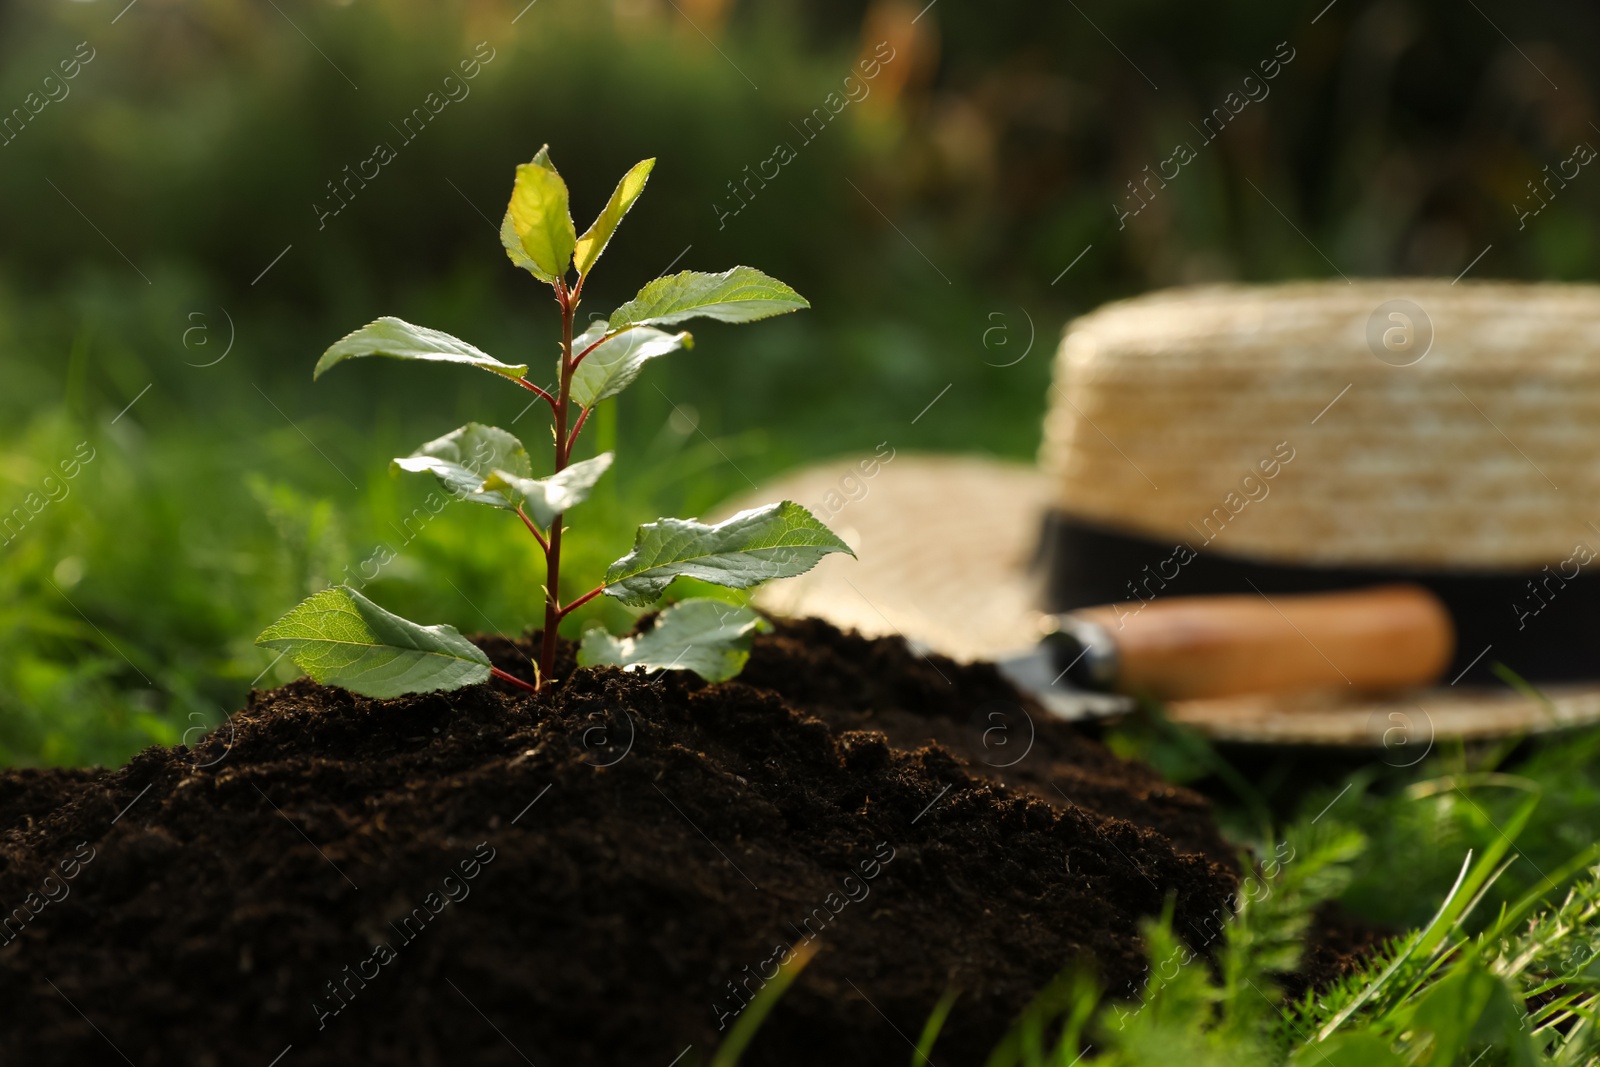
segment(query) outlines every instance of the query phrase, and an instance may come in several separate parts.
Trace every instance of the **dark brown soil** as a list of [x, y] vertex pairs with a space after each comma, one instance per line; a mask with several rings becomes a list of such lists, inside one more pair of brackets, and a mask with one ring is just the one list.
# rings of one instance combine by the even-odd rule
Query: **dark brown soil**
[[[1013, 1016], [1056, 972], [1079, 961], [1117, 990], [1143, 973], [1136, 923], [1175, 895], [1179, 929], [1203, 927], [1236, 883], [1233, 861], [1201, 798], [1113, 755], [1013, 693], [991, 668], [919, 658], [898, 641], [869, 641], [808, 621], [763, 637], [739, 681], [714, 686], [677, 672], [651, 678], [588, 670], [536, 698], [502, 685], [378, 702], [303, 681], [260, 694], [197, 750], [150, 748], [121, 770], [0, 773], [0, 966], [0, 1063], [31, 1064], [401, 1065], [625, 1063], [643, 1067], [704, 1062], [780, 954], [815, 940], [821, 952], [765, 1023], [746, 1064], [904, 1063], [931, 1007], [949, 986], [963, 991], [933, 1059], [941, 1066], [979, 1062]], [[502, 639], [482, 644], [507, 671], [527, 661]]]
[[1376, 951], [1403, 931], [1377, 924], [1346, 911], [1337, 902], [1329, 901], [1319, 906], [1313, 916], [1298, 970], [1282, 977], [1281, 984], [1289, 999], [1298, 1000], [1306, 993], [1320, 990], [1339, 980], [1365, 969]]

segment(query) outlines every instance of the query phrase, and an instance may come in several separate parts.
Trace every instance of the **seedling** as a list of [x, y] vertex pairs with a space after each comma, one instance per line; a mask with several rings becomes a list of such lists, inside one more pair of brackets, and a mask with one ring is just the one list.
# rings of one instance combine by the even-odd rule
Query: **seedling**
[[[575, 317], [586, 282], [614, 232], [644, 188], [656, 160], [644, 160], [628, 171], [589, 230], [578, 237], [568, 209], [568, 190], [544, 148], [518, 170], [500, 236], [511, 262], [551, 288], [562, 318], [555, 384], [546, 389], [528, 377], [528, 366], [507, 364], [448, 334], [385, 316], [345, 337], [322, 354], [313, 377], [348, 359], [373, 355], [478, 367], [526, 389], [547, 404], [552, 414], [554, 452], [551, 474], [536, 478], [524, 444], [504, 430], [471, 422], [393, 462], [402, 471], [432, 473], [455, 498], [514, 513], [536, 541], [546, 558], [543, 633], [533, 686], [493, 666], [485, 654], [448, 625], [422, 626], [388, 612], [343, 584], [316, 593], [262, 632], [256, 644], [283, 651], [315, 680], [379, 698], [479, 684], [494, 676], [533, 690], [552, 678], [559, 624], [568, 614], [603, 593], [635, 608], [653, 605], [678, 575], [738, 589], [805, 572], [826, 554], [851, 550], [805, 508], [788, 501], [747, 510], [716, 525], [666, 517], [639, 527], [632, 550], [609, 567], [599, 585], [563, 605], [559, 600], [564, 514], [583, 501], [612, 464], [612, 452], [572, 462], [581, 430], [596, 405], [621, 393], [652, 359], [692, 345], [690, 333], [662, 330], [698, 316], [740, 324], [810, 307], [790, 286], [742, 265], [719, 274], [688, 271], [652, 280], [631, 300], [575, 335]], [[688, 668], [713, 681], [732, 677], [743, 667], [754, 634], [767, 625], [756, 612], [717, 599], [684, 600], [663, 611], [647, 634], [619, 639], [592, 629], [580, 645], [579, 664], [649, 669]]]

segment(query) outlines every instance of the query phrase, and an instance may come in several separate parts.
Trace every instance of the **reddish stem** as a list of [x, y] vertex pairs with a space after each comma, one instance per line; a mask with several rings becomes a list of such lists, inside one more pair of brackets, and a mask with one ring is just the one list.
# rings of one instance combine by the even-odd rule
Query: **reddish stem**
[[496, 667], [491, 666], [490, 671], [492, 676], [500, 679], [530, 692], [538, 692], [537, 686], [526, 682]]
[[567, 614], [577, 609], [603, 592], [606, 586], [602, 585], [594, 589], [566, 605], [566, 606], [560, 609], [560, 615], [564, 617]]
[[604, 342], [612, 338], [603, 334], [600, 339], [590, 344], [584, 349], [573, 359], [572, 364], [574, 369], [592, 352]]
[[548, 555], [549, 550], [549, 546], [545, 538], [542, 533], [519, 506], [516, 510], [517, 515], [521, 518], [525, 525], [535, 538], [543, 551]]
[[557, 400], [548, 392], [525, 378], [512, 379], [549, 403], [553, 411], [557, 406]]
[[[555, 419], [555, 459], [554, 469], [557, 474], [566, 468], [570, 453], [567, 424], [571, 382], [574, 366], [572, 357], [573, 321], [576, 304], [563, 279], [556, 279], [555, 290], [562, 317], [562, 331], [561, 370], [558, 391], [552, 405]], [[559, 587], [562, 521], [562, 515], [558, 514], [552, 519], [546, 552], [547, 566], [545, 624], [539, 665], [541, 685], [548, 680], [553, 670], [558, 636], [557, 632], [562, 613], [559, 601]]]
[[592, 408], [582, 409], [568, 438], [566, 445], [567, 453], [570, 457], [580, 432]]

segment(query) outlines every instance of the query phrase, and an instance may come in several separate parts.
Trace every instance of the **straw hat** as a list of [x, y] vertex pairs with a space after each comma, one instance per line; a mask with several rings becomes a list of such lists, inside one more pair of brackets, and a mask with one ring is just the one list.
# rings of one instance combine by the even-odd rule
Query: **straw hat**
[[1169, 291], [1109, 305], [1071, 324], [1060, 350], [1041, 458], [1067, 514], [1162, 540], [1211, 534], [1202, 522], [1250, 475], [1284, 442], [1295, 458], [1268, 486], [1272, 499], [1218, 536], [1216, 546], [1252, 558], [1316, 564], [1535, 570], [1568, 557], [1577, 541], [1600, 544], [1600, 286], [1457, 283], [1419, 279]]
[[[991, 658], [1026, 647], [1036, 636], [1037, 614], [1150, 595], [1318, 591], [1406, 578], [1431, 586], [1452, 609], [1459, 635], [1457, 660], [1437, 689], [1401, 694], [1318, 694], [1197, 701], [1172, 706], [1172, 716], [1229, 740], [1411, 746], [1443, 736], [1481, 737], [1600, 720], [1600, 287], [1402, 280], [1179, 289], [1108, 305], [1070, 324], [1058, 352], [1038, 468], [971, 457], [878, 456], [819, 465], [763, 486], [750, 500], [786, 497], [807, 505], [855, 546], [861, 560], [828, 559], [807, 576], [763, 588], [757, 602], [780, 614], [814, 614], [870, 634], [897, 633], [961, 659]], [[1510, 689], [1491, 668], [1498, 662], [1541, 687], [1539, 699]], [[1173, 562], [1178, 544], [1193, 558]]]

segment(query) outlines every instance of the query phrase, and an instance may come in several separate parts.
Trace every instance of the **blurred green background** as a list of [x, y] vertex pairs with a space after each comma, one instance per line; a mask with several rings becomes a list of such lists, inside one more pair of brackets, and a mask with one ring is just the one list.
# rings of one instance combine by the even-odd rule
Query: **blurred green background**
[[[649, 188], [607, 253], [584, 311], [605, 312], [663, 270], [754, 265], [796, 286], [815, 309], [737, 332], [707, 324], [694, 351], [661, 362], [597, 416], [586, 448], [617, 441], [621, 457], [570, 556], [571, 593], [629, 544], [633, 525], [661, 514], [693, 515], [797, 462], [875, 448], [976, 451], [1027, 459], [1036, 447], [1053, 343], [1065, 321], [1105, 300], [1162, 286], [1211, 280], [1398, 273], [1553, 278], [1592, 278], [1600, 180], [1586, 175], [1521, 225], [1530, 182], [1585, 140], [1600, 144], [1593, 85], [1574, 57], [1596, 55], [1600, 13], [1575, 3], [1466, 5], [1434, 0], [1276, 4], [892, 2], [738, 3], [728, 0], [385, 0], [90, 0], [0, 7], [0, 242], [0, 517], [24, 513], [0, 538], [0, 764], [118, 763], [146, 744], [197, 736], [261, 687], [296, 673], [252, 645], [253, 635], [298, 599], [391, 548], [370, 595], [409, 617], [515, 634], [535, 618], [540, 579], [525, 533], [498, 513], [453, 506], [429, 523], [409, 522], [432, 481], [390, 478], [387, 460], [472, 418], [514, 428], [536, 447], [546, 430], [520, 389], [447, 368], [352, 364], [312, 387], [309, 369], [329, 342], [383, 313], [453, 332], [511, 363], [549, 358], [558, 316], [546, 293], [509, 264], [494, 233], [517, 165], [547, 141], [572, 190], [580, 229], [634, 160], [660, 157]], [[411, 141], [396, 129], [475, 50], [483, 68]], [[873, 53], [894, 56], [812, 140], [797, 129]], [[383, 142], [397, 155], [334, 216], [328, 188]], [[731, 189], [784, 142], [797, 152], [778, 177], [737, 201]], [[1130, 191], [1182, 141], [1196, 151], [1177, 179]], [[1198, 126], [1234, 92], [1257, 94], [1210, 144]], [[92, 454], [69, 481], [57, 465]]]

